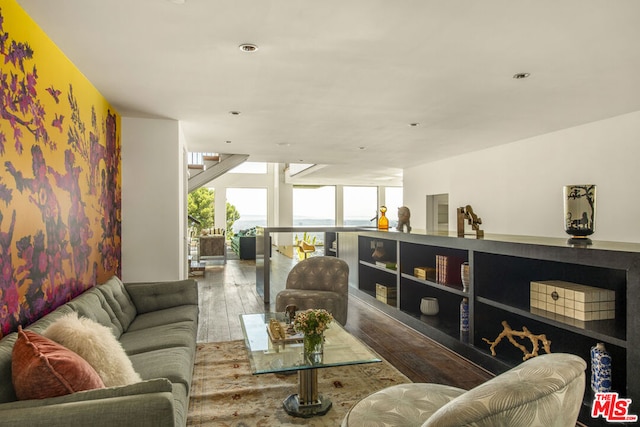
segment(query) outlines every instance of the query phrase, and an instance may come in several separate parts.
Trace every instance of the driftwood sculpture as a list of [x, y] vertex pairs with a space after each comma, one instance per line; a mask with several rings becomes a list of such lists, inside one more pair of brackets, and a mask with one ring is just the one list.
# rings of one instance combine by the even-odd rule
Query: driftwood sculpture
[[[522, 331], [513, 331], [506, 321], [502, 321], [503, 330], [494, 341], [489, 340], [485, 338], [481, 339], [491, 345], [490, 349], [493, 356], [496, 356], [495, 348], [505, 336], [513, 345], [521, 350], [524, 354], [523, 361], [533, 357], [538, 356], [538, 352], [541, 342], [546, 353], [551, 353], [550, 347], [551, 341], [547, 339], [545, 334], [535, 335], [530, 332], [527, 328], [523, 326]], [[514, 337], [523, 338], [528, 338], [532, 344], [532, 351], [528, 352], [525, 346], [516, 342]]]

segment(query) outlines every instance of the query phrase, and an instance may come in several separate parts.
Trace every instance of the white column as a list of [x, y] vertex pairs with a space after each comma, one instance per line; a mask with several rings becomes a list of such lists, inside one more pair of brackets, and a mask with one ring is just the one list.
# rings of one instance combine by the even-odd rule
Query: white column
[[185, 277], [185, 267], [186, 263], [184, 213], [186, 206], [186, 195], [184, 191], [184, 157], [180, 139], [179, 122], [174, 120], [129, 118], [122, 117], [121, 155], [122, 159], [122, 280], [127, 282], [179, 280]]

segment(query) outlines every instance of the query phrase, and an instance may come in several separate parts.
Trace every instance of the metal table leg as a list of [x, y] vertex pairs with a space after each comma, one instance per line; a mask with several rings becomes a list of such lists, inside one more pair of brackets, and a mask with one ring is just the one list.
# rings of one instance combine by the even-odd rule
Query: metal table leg
[[299, 382], [299, 389], [298, 394], [293, 394], [286, 398], [283, 403], [283, 407], [287, 413], [293, 416], [306, 418], [324, 415], [328, 412], [332, 405], [332, 402], [318, 393], [317, 380], [317, 369], [313, 368], [314, 369], [298, 370]]

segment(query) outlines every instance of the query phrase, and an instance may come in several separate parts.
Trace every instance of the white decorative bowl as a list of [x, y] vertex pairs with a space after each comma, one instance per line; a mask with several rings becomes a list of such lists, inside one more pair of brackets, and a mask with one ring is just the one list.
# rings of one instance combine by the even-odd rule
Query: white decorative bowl
[[431, 297], [423, 297], [421, 301], [420, 310], [422, 314], [427, 315], [437, 315], [439, 311], [439, 304], [437, 298]]

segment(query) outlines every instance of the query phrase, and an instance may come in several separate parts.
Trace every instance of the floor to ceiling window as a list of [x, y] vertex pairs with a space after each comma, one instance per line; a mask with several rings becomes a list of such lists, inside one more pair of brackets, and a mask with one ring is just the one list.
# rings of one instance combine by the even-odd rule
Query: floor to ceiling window
[[387, 216], [389, 220], [389, 228], [396, 228], [398, 221], [398, 208], [403, 206], [403, 187], [384, 187], [385, 195], [385, 205], [387, 208]]
[[353, 186], [345, 186], [343, 189], [343, 222], [345, 226], [376, 226], [375, 218], [378, 214], [378, 191], [377, 187]]
[[233, 205], [241, 217], [235, 221], [232, 226], [233, 233], [236, 234], [240, 231], [248, 229], [257, 226], [267, 226], [267, 188], [226, 188], [226, 197], [228, 205]]
[[[227, 227], [229, 231], [235, 234], [242, 230], [246, 230], [258, 226], [267, 226], [268, 222], [268, 201], [267, 203], [268, 189], [255, 184], [266, 179], [268, 170], [267, 163], [261, 162], [245, 162], [228, 171], [227, 176], [232, 177], [236, 177], [233, 181], [236, 186], [227, 186], [225, 190], [226, 198], [226, 209]], [[233, 217], [232, 209], [235, 209], [239, 218], [230, 224], [229, 217]], [[249, 176], [252, 175], [257, 177], [255, 179]]]
[[[336, 222], [335, 211], [335, 203], [336, 191], [335, 186], [293, 186], [293, 226], [335, 226]], [[308, 240], [313, 241], [315, 236], [315, 241], [319, 242], [324, 239], [324, 233], [307, 233]], [[302, 235], [297, 237], [302, 239]]]
[[309, 225], [316, 226], [335, 226], [335, 186], [294, 186], [293, 191], [293, 226], [305, 226]]

